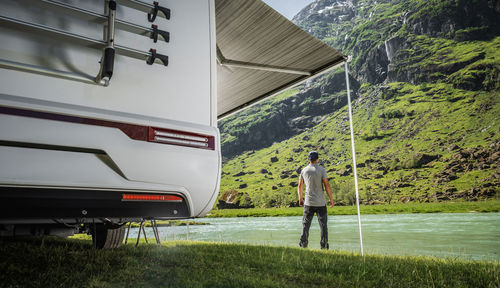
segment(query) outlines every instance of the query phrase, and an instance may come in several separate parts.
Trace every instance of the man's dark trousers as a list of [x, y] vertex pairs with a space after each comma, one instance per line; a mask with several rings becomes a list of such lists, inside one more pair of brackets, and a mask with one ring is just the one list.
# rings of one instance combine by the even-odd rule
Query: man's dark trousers
[[308, 246], [309, 231], [312, 220], [315, 213], [317, 214], [318, 220], [320, 226], [321, 232], [321, 237], [320, 244], [322, 249], [329, 249], [328, 240], [327, 215], [327, 210], [326, 206], [317, 207], [315, 206], [309, 206], [305, 205], [304, 208], [302, 225], [303, 223], [303, 229], [299, 245], [304, 248]]

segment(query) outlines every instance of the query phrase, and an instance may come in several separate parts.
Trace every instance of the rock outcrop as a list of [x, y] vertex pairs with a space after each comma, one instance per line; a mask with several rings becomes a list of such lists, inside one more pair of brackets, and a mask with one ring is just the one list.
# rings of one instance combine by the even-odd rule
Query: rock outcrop
[[218, 200], [217, 207], [220, 209], [232, 209], [249, 208], [253, 208], [254, 206], [248, 194], [246, 193], [239, 192], [235, 190], [230, 190], [225, 192], [220, 196]]

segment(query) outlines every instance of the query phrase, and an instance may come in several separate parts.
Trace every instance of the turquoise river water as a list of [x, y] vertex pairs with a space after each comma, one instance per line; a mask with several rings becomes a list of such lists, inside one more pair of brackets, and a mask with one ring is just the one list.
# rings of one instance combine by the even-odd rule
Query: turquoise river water
[[[364, 250], [365, 254], [422, 255], [477, 260], [500, 260], [500, 213], [443, 213], [439, 214], [398, 214], [376, 215], [361, 215]], [[160, 236], [162, 240], [187, 239], [191, 240], [255, 244], [298, 247], [298, 242], [301, 232], [301, 217], [260, 217], [238, 218], [203, 218], [194, 220], [210, 224], [172, 227], [159, 227]], [[357, 216], [329, 216], [328, 220], [330, 249], [356, 252], [360, 251]], [[319, 249], [319, 242], [320, 236], [319, 227], [316, 216], [311, 226], [309, 242], [309, 249]], [[138, 229], [133, 229], [130, 233], [130, 240], [134, 242]], [[148, 238], [153, 238], [152, 229], [146, 228]]]

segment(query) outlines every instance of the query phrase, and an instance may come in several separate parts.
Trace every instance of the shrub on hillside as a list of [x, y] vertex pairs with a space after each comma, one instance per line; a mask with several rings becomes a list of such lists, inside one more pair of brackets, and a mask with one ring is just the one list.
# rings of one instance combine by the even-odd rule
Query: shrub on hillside
[[331, 183], [334, 200], [336, 204], [341, 206], [346, 205], [354, 205], [356, 202], [356, 200], [354, 188], [352, 181], [347, 181], [345, 182], [337, 183], [333, 182]]
[[385, 119], [402, 118], [404, 117], [406, 113], [403, 111], [395, 109], [391, 110], [388, 110], [383, 112], [378, 116], [381, 118]]

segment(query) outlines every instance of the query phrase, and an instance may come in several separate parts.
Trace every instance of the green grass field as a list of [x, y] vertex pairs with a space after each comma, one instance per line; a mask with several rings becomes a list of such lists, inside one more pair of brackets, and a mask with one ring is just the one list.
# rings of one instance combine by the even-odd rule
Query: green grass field
[[[430, 203], [417, 203], [395, 204], [369, 205], [360, 205], [360, 214], [395, 214], [418, 213], [449, 213], [500, 212], [500, 200], [489, 200], [491, 201], [469, 202], [452, 202]], [[290, 216], [301, 216], [303, 207], [292, 207], [290, 208], [261, 208], [239, 209], [215, 209], [211, 211], [207, 217], [265, 217]], [[334, 208], [328, 208], [328, 215], [353, 215], [357, 213], [356, 206], [334, 206]]]
[[113, 250], [93, 250], [90, 241], [48, 238], [44, 240], [33, 239], [10, 241], [5, 240], [1, 242], [0, 287], [260, 287], [462, 287], [499, 287], [500, 262], [475, 262], [452, 259], [442, 259], [421, 257], [363, 256], [351, 253], [293, 248], [181, 241], [165, 243], [161, 246], [151, 245], [141, 245], [137, 248], [132, 245]]

